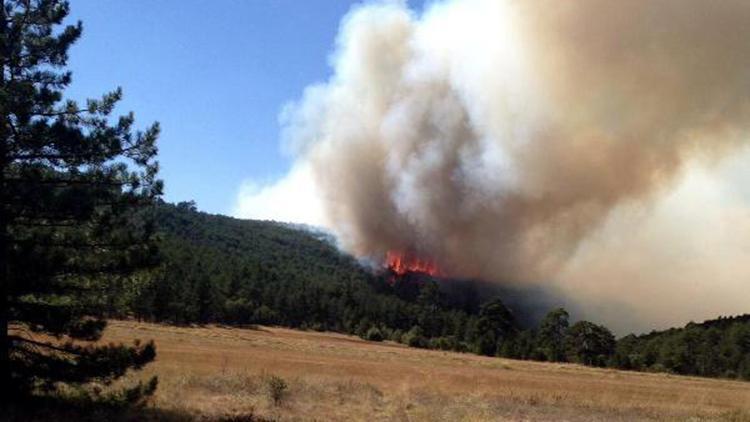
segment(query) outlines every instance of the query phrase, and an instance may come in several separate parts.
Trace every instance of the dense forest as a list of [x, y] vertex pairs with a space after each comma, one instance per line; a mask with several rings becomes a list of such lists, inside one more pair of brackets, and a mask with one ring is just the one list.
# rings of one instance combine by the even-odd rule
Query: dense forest
[[121, 285], [111, 304], [113, 315], [179, 324], [214, 323], [238, 325], [267, 324], [314, 330], [328, 330], [355, 334], [372, 341], [393, 340], [413, 346], [534, 360], [570, 362], [627, 369], [734, 378], [750, 379], [750, 315], [716, 320], [639, 336], [630, 335], [617, 340], [606, 327], [586, 321], [571, 322], [565, 309], [552, 309], [541, 322], [531, 327], [519, 322], [523, 316], [505, 304], [502, 297], [482, 297], [470, 283], [450, 285], [450, 294], [439, 280], [417, 272], [399, 276], [387, 270], [367, 268], [351, 257], [341, 253], [326, 234], [281, 223], [244, 220], [198, 212], [192, 202], [174, 205], [161, 203], [154, 210], [157, 229], [161, 238], [162, 267], [130, 285], [139, 287], [128, 290], [128, 282]]
[[146, 287], [140, 282], [133, 283], [140, 290], [114, 295], [121, 302], [112, 304], [116, 313], [129, 312], [138, 318], [176, 323], [275, 324], [299, 328], [348, 332], [363, 332], [373, 327], [391, 330], [407, 330], [419, 325], [427, 338], [465, 334], [478, 308], [478, 303], [470, 298], [462, 302], [449, 302], [434, 280], [415, 274], [389, 282], [393, 274], [376, 274], [351, 257], [340, 253], [327, 236], [280, 223], [241, 220], [196, 212], [192, 203], [182, 203], [177, 205], [162, 204], [156, 208], [156, 223], [162, 238], [161, 249], [163, 264]]

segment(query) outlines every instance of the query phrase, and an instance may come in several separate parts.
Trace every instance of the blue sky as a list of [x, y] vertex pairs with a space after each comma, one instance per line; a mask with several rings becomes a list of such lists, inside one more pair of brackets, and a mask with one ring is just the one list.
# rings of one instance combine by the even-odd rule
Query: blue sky
[[69, 65], [75, 80], [67, 93], [70, 98], [79, 100], [97, 96], [120, 85], [125, 95], [118, 112], [134, 111], [139, 128], [158, 120], [163, 127], [160, 142], [161, 177], [166, 181], [165, 199], [172, 202], [194, 199], [200, 209], [214, 213], [230, 213], [243, 180], [265, 183], [285, 175], [291, 162], [280, 150], [278, 115], [284, 104], [300, 97], [305, 86], [329, 77], [328, 55], [332, 49], [340, 20], [357, 0], [224, 0], [220, 1], [136, 0], [124, 1], [72, 0], [70, 20], [83, 20], [84, 35], [71, 50]]

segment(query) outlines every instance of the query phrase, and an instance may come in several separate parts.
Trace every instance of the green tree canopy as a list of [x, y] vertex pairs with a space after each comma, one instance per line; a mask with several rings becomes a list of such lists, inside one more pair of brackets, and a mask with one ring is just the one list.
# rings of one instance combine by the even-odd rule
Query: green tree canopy
[[486, 355], [493, 355], [497, 353], [498, 348], [506, 340], [513, 336], [516, 332], [516, 324], [514, 316], [498, 297], [487, 302], [481, 306], [477, 323], [477, 331], [479, 336], [475, 348], [478, 353]]
[[572, 361], [587, 365], [600, 366], [605, 366], [609, 358], [614, 352], [616, 343], [613, 335], [606, 327], [586, 321], [579, 321], [570, 327], [567, 333], [566, 342], [566, 346], [568, 358]]
[[569, 314], [562, 307], [549, 312], [541, 322], [538, 331], [538, 344], [542, 352], [548, 361], [563, 361], [565, 358], [565, 339], [566, 333], [569, 327]]

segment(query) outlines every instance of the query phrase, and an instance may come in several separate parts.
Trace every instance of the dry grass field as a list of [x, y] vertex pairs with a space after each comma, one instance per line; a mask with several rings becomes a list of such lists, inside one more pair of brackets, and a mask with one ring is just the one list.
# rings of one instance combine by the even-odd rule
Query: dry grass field
[[[408, 348], [399, 344], [367, 342], [351, 336], [262, 327], [247, 329], [217, 327], [185, 328], [125, 321], [112, 321], [103, 341], [129, 342], [136, 338], [156, 340], [158, 353], [157, 360], [135, 376], [144, 378], [157, 373], [160, 379], [159, 389], [150, 406], [166, 413], [194, 417], [199, 420], [250, 420], [249, 414], [260, 420], [419, 421], [571, 420], [576, 421], [684, 420], [698, 421], [711, 420], [750, 421], [750, 383], [588, 368], [570, 364], [548, 364]], [[274, 402], [269, 386], [276, 377], [281, 378], [287, 386]]]

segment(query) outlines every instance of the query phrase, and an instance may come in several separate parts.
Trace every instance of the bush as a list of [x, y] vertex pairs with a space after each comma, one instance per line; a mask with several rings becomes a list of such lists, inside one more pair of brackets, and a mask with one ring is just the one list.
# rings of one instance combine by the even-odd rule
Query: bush
[[384, 340], [384, 337], [381, 331], [381, 330], [376, 327], [371, 327], [366, 333], [365, 338], [366, 340], [371, 341], [380, 342]]
[[402, 336], [402, 342], [406, 344], [411, 347], [424, 348], [428, 348], [429, 344], [428, 340], [424, 336], [420, 327], [415, 325], [411, 330]]
[[649, 372], [659, 372], [657, 373], [669, 372], [669, 371], [663, 364], [659, 363], [652, 364], [648, 369]]
[[467, 353], [471, 350], [468, 344], [464, 342], [458, 341], [457, 341], [453, 350], [457, 352], [463, 353]]
[[260, 324], [272, 325], [278, 323], [279, 319], [279, 313], [265, 305], [261, 305], [258, 309], [256, 309], [253, 315], [253, 322]]
[[248, 324], [253, 319], [254, 311], [253, 305], [243, 298], [237, 298], [233, 299], [226, 299], [224, 306], [224, 315], [227, 321], [228, 322], [236, 324]]
[[382, 324], [379, 328], [381, 332], [383, 340], [388, 340], [392, 338], [393, 333], [393, 329], [383, 325]]
[[741, 363], [738, 370], [738, 378], [741, 379], [750, 381], [750, 355], [747, 355]]
[[267, 389], [269, 397], [272, 403], [276, 406], [280, 405], [286, 393], [288, 386], [286, 382], [282, 378], [275, 375], [270, 375], [267, 380]]
[[409, 336], [407, 340], [407, 344], [411, 347], [422, 348], [428, 348], [429, 344], [428, 345], [428, 341], [425, 337], [417, 335], [415, 336]]
[[363, 318], [357, 326], [354, 332], [354, 334], [361, 338], [366, 339], [366, 336], [368, 331], [372, 326], [368, 318]]
[[390, 340], [395, 342], [400, 343], [402, 342], [402, 338], [404, 334], [402, 330], [398, 329], [396, 329], [391, 333]]
[[446, 351], [451, 350], [455, 350], [457, 346], [457, 339], [453, 336], [448, 336], [444, 337], [433, 338], [429, 340], [429, 347], [432, 349], [437, 349]]

